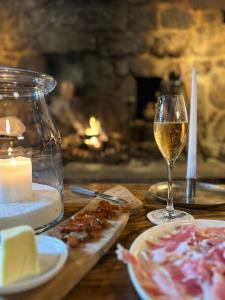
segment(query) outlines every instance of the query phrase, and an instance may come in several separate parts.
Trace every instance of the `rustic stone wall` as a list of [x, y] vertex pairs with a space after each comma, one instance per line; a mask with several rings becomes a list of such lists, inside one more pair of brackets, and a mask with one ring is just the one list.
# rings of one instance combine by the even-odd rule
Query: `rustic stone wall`
[[112, 0], [54, 0], [26, 0], [22, 1], [12, 0], [0, 0], [0, 16], [1, 20], [0, 35], [1, 39], [0, 48], [0, 64], [23, 67], [47, 72], [51, 71], [50, 64], [54, 58], [59, 71], [55, 76], [60, 79], [69, 79], [84, 90], [82, 101], [87, 114], [96, 113], [112, 128], [119, 131], [126, 128], [128, 116], [127, 102], [136, 100], [136, 77], [155, 76], [162, 78], [166, 78], [170, 70], [175, 70], [181, 74], [184, 82], [184, 92], [188, 104], [190, 93], [190, 80], [192, 66], [196, 67], [198, 74], [199, 146], [204, 157], [225, 160], [225, 25], [224, 20], [225, 0], [186, 0], [181, 1], [165, 0], [126, 0], [122, 1]]

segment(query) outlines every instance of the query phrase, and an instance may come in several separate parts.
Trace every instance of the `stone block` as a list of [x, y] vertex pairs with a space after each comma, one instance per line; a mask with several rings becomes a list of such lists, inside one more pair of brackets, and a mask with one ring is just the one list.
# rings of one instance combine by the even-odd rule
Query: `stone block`
[[172, 59], [166, 58], [162, 59], [154, 56], [147, 53], [141, 55], [132, 57], [129, 58], [129, 64], [130, 72], [136, 77], [152, 77], [167, 78], [170, 71], [173, 71], [179, 74], [180, 73], [180, 69], [179, 67], [180, 63], [179, 59], [175, 59], [171, 60]]
[[142, 34], [135, 34], [131, 32], [123, 33], [114, 32], [110, 32], [108, 33], [102, 33], [97, 35], [97, 40], [98, 48], [102, 57], [121, 57], [126, 56], [131, 54], [140, 53], [144, 52], [147, 48], [146, 39], [146, 35]]
[[87, 50], [92, 51], [96, 49], [96, 41], [93, 32], [124, 31], [126, 30], [127, 20], [127, 11], [124, 5], [118, 2], [108, 2], [104, 4], [100, 1], [98, 1], [92, 5], [85, 3], [81, 4], [76, 1], [65, 1], [57, 0], [55, 1], [40, 1], [35, 2], [31, 1], [32, 5], [32, 9], [28, 10], [27, 14], [23, 21], [23, 26], [26, 31], [32, 30], [32, 33], [39, 46], [41, 51], [45, 53], [53, 52], [60, 53], [67, 51], [83, 51]]
[[201, 142], [201, 149], [204, 157], [208, 159], [211, 158], [218, 158], [219, 154], [219, 152], [220, 144], [219, 146], [217, 145], [213, 142], [208, 139]]
[[220, 116], [216, 122], [215, 122], [213, 130], [216, 138], [217, 142], [222, 143], [224, 144], [225, 142], [225, 114], [222, 114], [222, 116]]
[[93, 5], [82, 10], [81, 9], [80, 15], [85, 22], [87, 30], [91, 32], [98, 31], [125, 31], [127, 28], [127, 10], [126, 6], [123, 5], [123, 1], [119, 5], [117, 4], [113, 5], [108, 3], [104, 5]]
[[[28, 4], [26, 16], [23, 19], [23, 23], [22, 25], [24, 32], [31, 34], [34, 41], [35, 41], [41, 52], [46, 53], [52, 53], [50, 52], [61, 53], [71, 51], [83, 51], [87, 50], [91, 51], [95, 50], [96, 46], [94, 37], [88, 32], [88, 28], [90, 25], [84, 20], [82, 15], [83, 9], [76, 5], [76, 3], [71, 1], [58, 1], [38, 1]], [[32, 9], [28, 9], [31, 4], [32, 4]]]
[[[58, 0], [54, 1], [34, 1], [31, 9], [29, 2], [27, 4], [27, 15], [23, 22], [24, 22], [24, 26], [28, 31], [30, 30], [34, 31], [38, 34], [45, 33], [42, 31], [53, 31], [61, 28], [66, 29], [71, 29], [79, 32], [85, 29], [86, 24], [81, 14], [83, 11], [83, 9], [76, 5], [76, 2], [70, 1], [63, 1]], [[31, 25], [34, 27], [29, 27]]]
[[154, 76], [155, 72], [155, 60], [152, 56], [145, 54], [129, 58], [129, 67], [132, 74], [136, 77], [149, 77]]
[[205, 23], [205, 25], [212, 26], [216, 24], [217, 23], [223, 23], [223, 14], [221, 10], [217, 9], [210, 9], [206, 10], [202, 10], [201, 15], [202, 13], [202, 18], [201, 18], [203, 23]]
[[216, 66], [223, 68], [225, 68], [225, 58], [218, 58], [220, 59], [216, 60]]
[[192, 41], [190, 44], [190, 53], [201, 56], [204, 55], [212, 56], [217, 55], [224, 55], [225, 51], [225, 43], [221, 42], [225, 40], [225, 32], [223, 24], [219, 25], [221, 26], [205, 26], [197, 29], [195, 33], [194, 31], [192, 37]]
[[121, 101], [125, 104], [127, 104], [131, 99], [136, 98], [137, 86], [137, 85], [136, 81], [134, 77], [130, 75], [128, 75], [122, 80], [118, 80], [117, 83], [115, 93], [117, 99], [124, 99]]
[[200, 74], [206, 74], [210, 72], [212, 68], [212, 61], [208, 59], [201, 59], [203, 60], [197, 59], [199, 60], [194, 60], [193, 64], [195, 67], [199, 75]]
[[219, 162], [221, 165], [221, 162], [225, 162], [225, 147], [224, 143], [220, 146], [218, 158], [219, 158]]
[[9, 66], [13, 67], [18, 66], [21, 55], [21, 53], [19, 52], [14, 53], [16, 52], [5, 51], [7, 52], [3, 51], [0, 51], [0, 65], [5, 66]]
[[128, 75], [129, 72], [128, 61], [127, 59], [118, 59], [117, 61], [116, 59], [115, 66], [115, 71], [118, 76], [124, 76]]
[[186, 9], [178, 7], [173, 7], [166, 9], [162, 10], [160, 15], [161, 25], [164, 27], [168, 28], [185, 29], [189, 28], [193, 25], [194, 21], [191, 13]]
[[152, 3], [150, 4], [157, 3], [158, 0], [124, 0], [126, 3], [131, 4], [139, 5], [142, 4], [149, 4], [150, 1]]
[[35, 70], [33, 71], [44, 72], [48, 72], [46, 63], [45, 59], [40, 53], [33, 51], [28, 51], [30, 52], [21, 53], [21, 56], [18, 62], [17, 66], [21, 68]]
[[0, 47], [0, 51], [1, 65], [18, 66], [22, 56], [29, 54], [33, 52], [36, 52], [35, 48], [36, 44], [32, 39], [32, 38], [28, 33], [23, 31], [22, 25], [22, 20], [24, 16], [24, 11], [23, 2], [21, 6], [15, 1], [10, 0], [6, 1], [0, 2], [0, 17], [1, 21], [0, 34], [1, 42]]
[[148, 31], [156, 28], [157, 24], [157, 10], [153, 5], [149, 4], [145, 5], [133, 6], [129, 6], [128, 13], [128, 29], [131, 31], [135, 32], [139, 32]]
[[210, 97], [209, 97], [212, 104], [221, 111], [225, 109], [225, 84], [224, 86], [225, 71], [222, 69], [217, 69], [217, 71], [216, 71], [212, 74], [210, 82], [211, 82], [210, 89]]
[[211, 9], [212, 7], [215, 8], [221, 9], [225, 9], [225, 1], [223, 0], [193, 0], [189, 0], [189, 3], [193, 8], [198, 9]]
[[184, 31], [166, 31], [164, 32], [156, 33], [149, 37], [148, 45], [151, 53], [159, 57], [169, 56], [174, 57], [178, 57], [182, 55], [185, 51], [190, 41], [190, 37], [188, 33]]
[[89, 87], [92, 86], [97, 89], [97, 92], [101, 92], [107, 94], [113, 93], [115, 86], [115, 79], [114, 68], [112, 62], [109, 61], [104, 59], [99, 58], [97, 55], [90, 55], [90, 54], [86, 56], [84, 63], [84, 75], [85, 85]]

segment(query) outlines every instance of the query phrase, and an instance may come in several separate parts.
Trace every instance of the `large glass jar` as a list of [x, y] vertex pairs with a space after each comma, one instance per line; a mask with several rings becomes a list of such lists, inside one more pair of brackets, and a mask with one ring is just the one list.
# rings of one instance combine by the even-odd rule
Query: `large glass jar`
[[6, 228], [17, 225], [27, 224], [32, 226], [35, 230], [39, 232], [47, 228], [60, 220], [63, 214], [63, 191], [62, 164], [60, 146], [60, 136], [53, 123], [49, 114], [45, 100], [45, 96], [55, 88], [56, 82], [51, 76], [26, 70], [4, 67], [0, 67], [0, 229]]

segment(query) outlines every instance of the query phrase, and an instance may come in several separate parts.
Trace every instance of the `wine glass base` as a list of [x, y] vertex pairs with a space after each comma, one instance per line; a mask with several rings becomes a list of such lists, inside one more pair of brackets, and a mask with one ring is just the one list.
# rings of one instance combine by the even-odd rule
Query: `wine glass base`
[[192, 221], [194, 220], [193, 216], [189, 214], [186, 212], [179, 210], [174, 210], [174, 211], [170, 217], [166, 209], [159, 209], [150, 212], [147, 214], [147, 218], [154, 224], [158, 225], [159, 224], [163, 224], [176, 221]]

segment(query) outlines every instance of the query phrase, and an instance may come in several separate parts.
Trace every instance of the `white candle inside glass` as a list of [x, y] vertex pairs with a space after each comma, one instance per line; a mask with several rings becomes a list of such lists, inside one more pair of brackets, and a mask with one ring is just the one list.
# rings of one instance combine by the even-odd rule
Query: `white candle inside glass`
[[187, 179], [195, 179], [196, 177], [196, 165], [197, 145], [197, 88], [196, 75], [196, 71], [193, 67], [192, 72], [192, 87], [191, 92], [190, 109], [189, 126], [188, 147], [188, 152], [187, 169], [187, 173], [186, 175]]
[[[0, 159], [0, 203], [5, 203], [23, 201], [32, 201], [32, 164], [30, 158], [24, 157], [18, 156], [20, 157], [11, 157], [7, 159]], [[9, 153], [10, 155], [10, 150]]]

